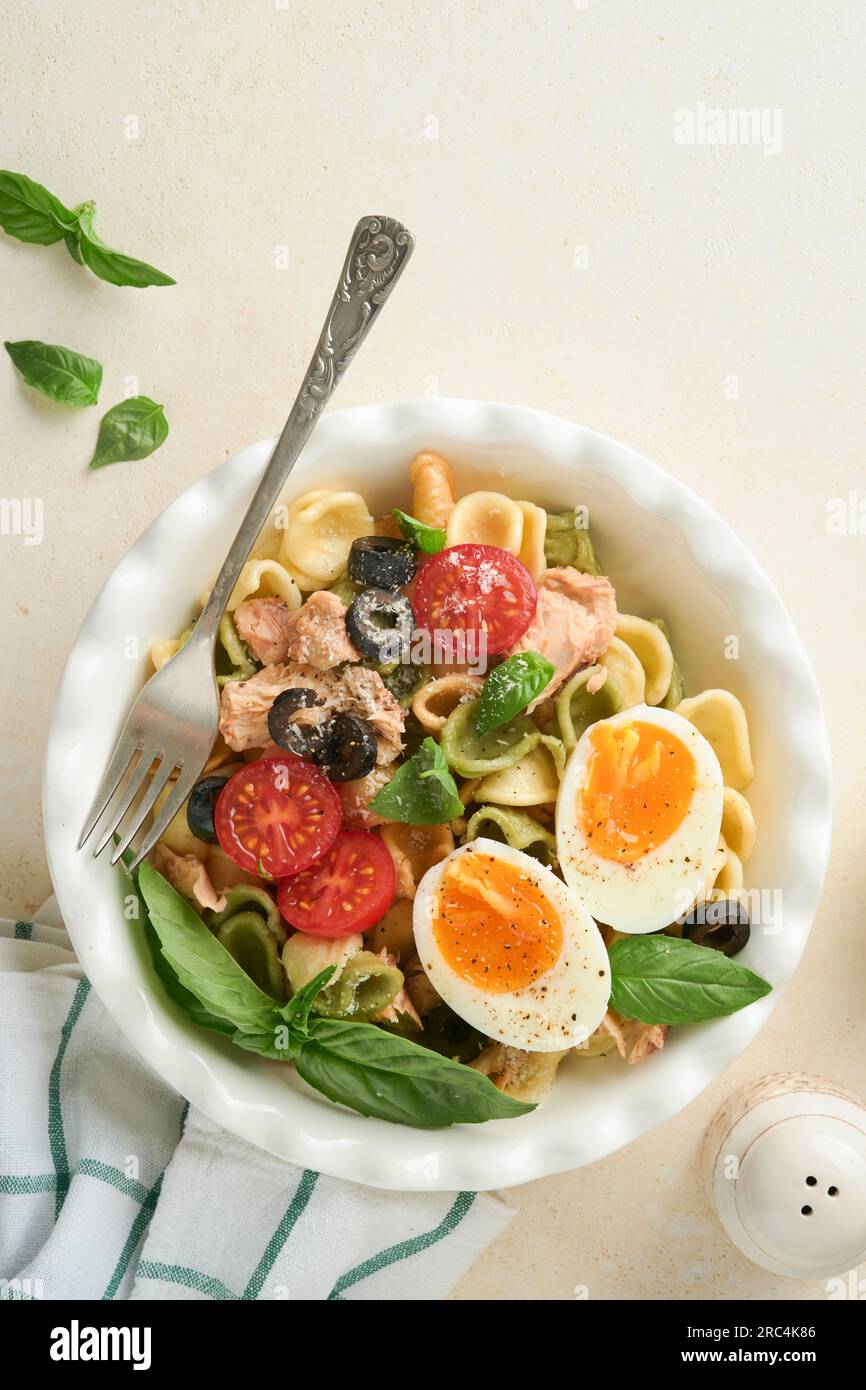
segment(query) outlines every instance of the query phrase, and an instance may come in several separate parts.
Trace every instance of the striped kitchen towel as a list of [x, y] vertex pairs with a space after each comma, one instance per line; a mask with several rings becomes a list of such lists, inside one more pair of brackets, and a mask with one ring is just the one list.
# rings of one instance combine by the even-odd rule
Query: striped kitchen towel
[[85, 978], [52, 902], [40, 913], [41, 923], [0, 921], [0, 1284], [0, 1298], [289, 1300], [440, 1299], [451, 1289], [487, 1243], [507, 1225], [512, 1212], [501, 1198], [479, 1193], [394, 1193], [366, 1188], [291, 1166], [217, 1127], [157, 1078], [122, 1038]]

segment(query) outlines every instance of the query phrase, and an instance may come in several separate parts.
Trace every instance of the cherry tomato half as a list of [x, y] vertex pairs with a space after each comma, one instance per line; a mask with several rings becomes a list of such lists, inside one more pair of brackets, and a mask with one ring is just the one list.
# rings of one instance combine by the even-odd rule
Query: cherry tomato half
[[280, 882], [278, 892], [278, 906], [286, 922], [304, 933], [325, 938], [341, 938], [367, 929], [380, 919], [396, 895], [396, 874], [391, 854], [378, 836], [368, 831], [350, 830], [340, 833], [328, 851], [309, 868]]
[[515, 644], [529, 626], [535, 614], [537, 598], [535, 586], [525, 566], [509, 552], [494, 546], [478, 544], [461, 544], [446, 549], [433, 556], [424, 564], [416, 581], [413, 600], [418, 626], [430, 630], [475, 630], [486, 635], [487, 651], [494, 654], [505, 651]]
[[304, 870], [327, 851], [338, 834], [341, 818], [341, 801], [327, 779], [315, 766], [288, 754], [283, 757], [264, 757], [241, 769], [231, 777], [217, 799], [214, 817], [214, 826], [220, 846], [240, 867], [252, 873], [263, 871], [275, 879]]

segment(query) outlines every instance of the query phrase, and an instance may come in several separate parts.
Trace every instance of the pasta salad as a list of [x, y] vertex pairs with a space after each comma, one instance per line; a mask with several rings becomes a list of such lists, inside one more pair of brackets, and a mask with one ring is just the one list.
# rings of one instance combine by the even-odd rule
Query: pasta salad
[[[330, 1099], [377, 1118], [424, 1126], [517, 1117], [543, 1099], [563, 1061], [642, 1064], [664, 1047], [671, 1027], [731, 1013], [768, 992], [771, 986], [735, 958], [750, 941], [743, 873], [757, 834], [745, 789], [754, 775], [746, 713], [733, 693], [719, 688], [688, 694], [663, 618], [620, 612], [612, 579], [602, 571], [581, 505], [552, 510], [493, 491], [459, 492], [448, 460], [426, 451], [410, 462], [406, 506], [374, 519], [360, 493], [322, 488], [276, 508], [231, 596], [220, 627], [216, 677], [221, 689], [220, 733], [202, 777], [137, 876], [156, 968], [167, 990], [194, 1022], [265, 1058], [286, 1064]], [[157, 669], [179, 649], [190, 630], [151, 649]]]

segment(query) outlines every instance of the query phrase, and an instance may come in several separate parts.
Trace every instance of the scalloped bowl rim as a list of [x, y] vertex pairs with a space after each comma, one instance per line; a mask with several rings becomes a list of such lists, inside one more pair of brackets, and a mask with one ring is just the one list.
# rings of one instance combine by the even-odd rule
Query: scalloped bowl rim
[[822, 888], [830, 844], [831, 784], [829, 745], [817, 686], [806, 652], [772, 583], [727, 523], [687, 487], [635, 450], [597, 432], [527, 407], [453, 399], [428, 399], [356, 407], [326, 415], [308, 442], [289, 483], [291, 492], [325, 473], [355, 477], [358, 473], [333, 462], [336, 457], [408, 457], [420, 447], [467, 450], [480, 479], [493, 479], [491, 455], [527, 456], [525, 481], [536, 476], [538, 458], [561, 475], [582, 474], [582, 489], [607, 488], [665, 536], [682, 538], [681, 558], [709, 602], [725, 601], [747, 639], [751, 665], [771, 677], [784, 705], [776, 764], [790, 774], [790, 801], [778, 823], [776, 863], [785, 900], [784, 931], [772, 942], [769, 933], [756, 945], [775, 989], [737, 1016], [685, 1030], [645, 1067], [579, 1073], [598, 1062], [576, 1061], [538, 1111], [523, 1119], [429, 1131], [393, 1126], [345, 1111], [308, 1090], [294, 1075], [193, 1027], [163, 992], [123, 913], [116, 872], [75, 850], [78, 831], [139, 678], [117, 651], [128, 611], [180, 611], [181, 595], [199, 592], [169, 564], [194, 523], [223, 528], [226, 547], [239, 506], [251, 495], [274, 441], [267, 439], [236, 453], [193, 484], [164, 510], [127, 552], [98, 593], [72, 649], [61, 680], [48, 738], [43, 781], [45, 840], [51, 875], [72, 941], [95, 990], [126, 1037], [159, 1076], [225, 1128], [294, 1163], [373, 1186], [407, 1190], [500, 1189], [599, 1160], [678, 1112], [742, 1052], [775, 1007], [802, 954]]

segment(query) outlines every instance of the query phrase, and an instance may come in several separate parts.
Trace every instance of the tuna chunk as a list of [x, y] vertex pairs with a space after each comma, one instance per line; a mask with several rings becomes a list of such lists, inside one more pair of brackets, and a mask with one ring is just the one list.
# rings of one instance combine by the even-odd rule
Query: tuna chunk
[[635, 1020], [624, 1020], [613, 1009], [609, 1008], [599, 1027], [599, 1032], [608, 1034], [613, 1037], [620, 1056], [631, 1064], [638, 1064], [648, 1059], [655, 1051], [663, 1048], [669, 1029], [667, 1025], [651, 1025]]
[[160, 840], [155, 847], [153, 858], [154, 867], [165, 877], [180, 894], [198, 908], [206, 908], [220, 913], [226, 906], [226, 898], [216, 893], [205, 865], [192, 854], [179, 855]]
[[323, 703], [297, 712], [296, 723], [319, 724], [337, 712], [351, 713], [367, 721], [377, 736], [379, 764], [391, 763], [401, 750], [405, 713], [377, 673], [358, 666], [349, 666], [340, 674], [300, 664], [267, 665], [248, 681], [228, 683], [223, 689], [221, 700], [220, 731], [228, 746], [237, 751], [270, 748], [267, 719], [270, 708], [277, 695], [290, 688], [310, 688]]
[[388, 764], [396, 758], [402, 747], [402, 737], [405, 725], [405, 711], [385, 685], [378, 673], [361, 666], [346, 667], [340, 678], [343, 703], [337, 707], [368, 721], [378, 736], [379, 747], [377, 761], [382, 764]]
[[322, 671], [330, 670], [344, 662], [360, 660], [360, 654], [348, 637], [345, 620], [346, 608], [337, 595], [325, 590], [313, 592], [300, 608], [290, 612], [282, 599], [270, 597], [247, 600], [235, 610], [234, 618], [239, 633], [253, 656], [268, 665], [290, 662], [311, 666]]
[[284, 600], [277, 597], [251, 598], [241, 603], [235, 610], [233, 616], [238, 633], [254, 659], [268, 665], [286, 661], [293, 617]]
[[542, 694], [528, 707], [530, 711], [543, 699], [547, 699], [575, 672], [592, 663], [605, 651], [614, 635], [617, 618], [615, 592], [608, 578], [583, 573], [571, 567], [547, 569], [538, 581], [538, 599], [535, 617], [526, 632], [509, 654], [525, 651], [534, 651], [547, 658], [555, 668], [555, 674]]

